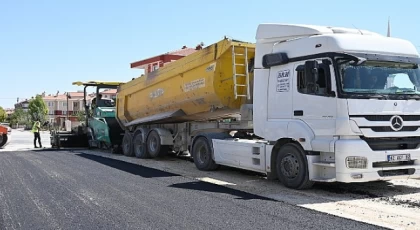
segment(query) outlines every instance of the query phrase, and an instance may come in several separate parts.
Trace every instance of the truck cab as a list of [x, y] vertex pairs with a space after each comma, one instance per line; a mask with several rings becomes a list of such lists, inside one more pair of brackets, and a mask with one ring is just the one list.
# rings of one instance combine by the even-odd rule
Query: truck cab
[[[272, 24], [261, 24], [257, 29], [254, 78], [254, 102], [253, 125], [255, 134], [262, 137], [270, 143], [266, 148], [266, 165], [266, 171], [271, 173], [289, 187], [303, 187], [311, 181], [334, 182], [361, 182], [402, 178], [420, 178], [420, 83], [419, 54], [414, 45], [406, 40], [384, 36], [364, 30], [306, 25]], [[307, 167], [307, 171], [298, 169]]]

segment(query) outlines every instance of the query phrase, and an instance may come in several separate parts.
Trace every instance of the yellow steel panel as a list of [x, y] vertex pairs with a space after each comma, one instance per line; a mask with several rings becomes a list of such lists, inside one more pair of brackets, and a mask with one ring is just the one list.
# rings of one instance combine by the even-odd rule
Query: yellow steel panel
[[[234, 45], [236, 53], [244, 53], [243, 47], [248, 47], [248, 60], [254, 57], [255, 53], [255, 45], [250, 43], [235, 42], [225, 39], [192, 54], [167, 65], [147, 75], [128, 82], [120, 86], [117, 98], [117, 116], [124, 123], [130, 122], [137, 119], [173, 111], [181, 110], [187, 115], [181, 120], [194, 120], [209, 119], [233, 112], [237, 112], [241, 105], [247, 101], [246, 97], [240, 97], [235, 100], [234, 93], [232, 51]], [[245, 66], [236, 66], [237, 73], [245, 74]], [[245, 76], [237, 77], [237, 84], [245, 84]], [[246, 87], [238, 87], [238, 94], [246, 94]], [[244, 56], [237, 56], [237, 63], [244, 63]], [[253, 73], [249, 73], [251, 86], [252, 90]]]

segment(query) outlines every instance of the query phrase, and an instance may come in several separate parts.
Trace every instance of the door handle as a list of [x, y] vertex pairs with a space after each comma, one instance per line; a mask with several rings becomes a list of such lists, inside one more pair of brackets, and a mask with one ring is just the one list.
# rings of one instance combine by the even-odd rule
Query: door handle
[[303, 110], [295, 110], [294, 112], [294, 116], [303, 116]]

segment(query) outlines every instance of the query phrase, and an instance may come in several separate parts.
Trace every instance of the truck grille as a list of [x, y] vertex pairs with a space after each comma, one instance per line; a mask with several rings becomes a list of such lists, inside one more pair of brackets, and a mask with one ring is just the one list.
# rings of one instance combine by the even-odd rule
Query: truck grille
[[369, 146], [373, 151], [394, 150], [412, 149], [416, 149], [420, 144], [420, 137], [413, 137], [391, 138], [373, 138], [361, 137]]
[[370, 127], [358, 127], [361, 128], [370, 128], [372, 131], [377, 132], [402, 132], [413, 131], [417, 131], [419, 127], [420, 126], [406, 126], [401, 129], [402, 130], [396, 131], [392, 130], [391, 127], [387, 126], [374, 126]]
[[[420, 115], [399, 115], [402, 119], [404, 123], [404, 126], [399, 130], [394, 130], [391, 126], [391, 121], [390, 121], [394, 115], [351, 115], [349, 119], [353, 118], [355, 120], [365, 119], [370, 122], [361, 122], [360, 129], [369, 129], [373, 131], [374, 132], [414, 132], [419, 130], [420, 126]], [[378, 124], [375, 125], [376, 122], [382, 122], [382, 126], [378, 126]], [[383, 122], [389, 123], [389, 125], [383, 125]], [[410, 124], [405, 123], [406, 122], [410, 122]]]
[[409, 169], [405, 169], [389, 170], [382, 170], [378, 171], [378, 175], [382, 177], [399, 176], [408, 175], [412, 175], [414, 174], [416, 170], [413, 168], [407, 168]]
[[409, 160], [411, 161], [392, 162], [385, 162], [387, 161], [381, 162], [376, 162], [372, 163], [372, 167], [375, 168], [384, 168], [397, 167], [401, 166], [414, 165], [415, 161], [413, 160]]
[[[393, 115], [351, 115], [350, 118], [354, 118], [358, 117], [360, 118], [364, 118], [369, 121], [389, 121]], [[420, 121], [420, 115], [400, 115], [401, 118], [405, 121]]]

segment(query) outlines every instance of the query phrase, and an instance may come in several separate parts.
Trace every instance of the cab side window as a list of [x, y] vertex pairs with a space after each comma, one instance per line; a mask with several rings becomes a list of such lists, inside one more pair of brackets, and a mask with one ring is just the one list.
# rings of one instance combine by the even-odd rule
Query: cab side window
[[305, 81], [305, 66], [301, 65], [296, 68], [297, 74], [297, 88], [299, 93], [306, 94], [325, 96], [327, 95], [328, 91], [329, 71], [325, 68], [329, 68], [329, 66], [322, 64], [320, 64], [318, 70], [318, 78], [315, 83], [315, 85], [309, 84]]

